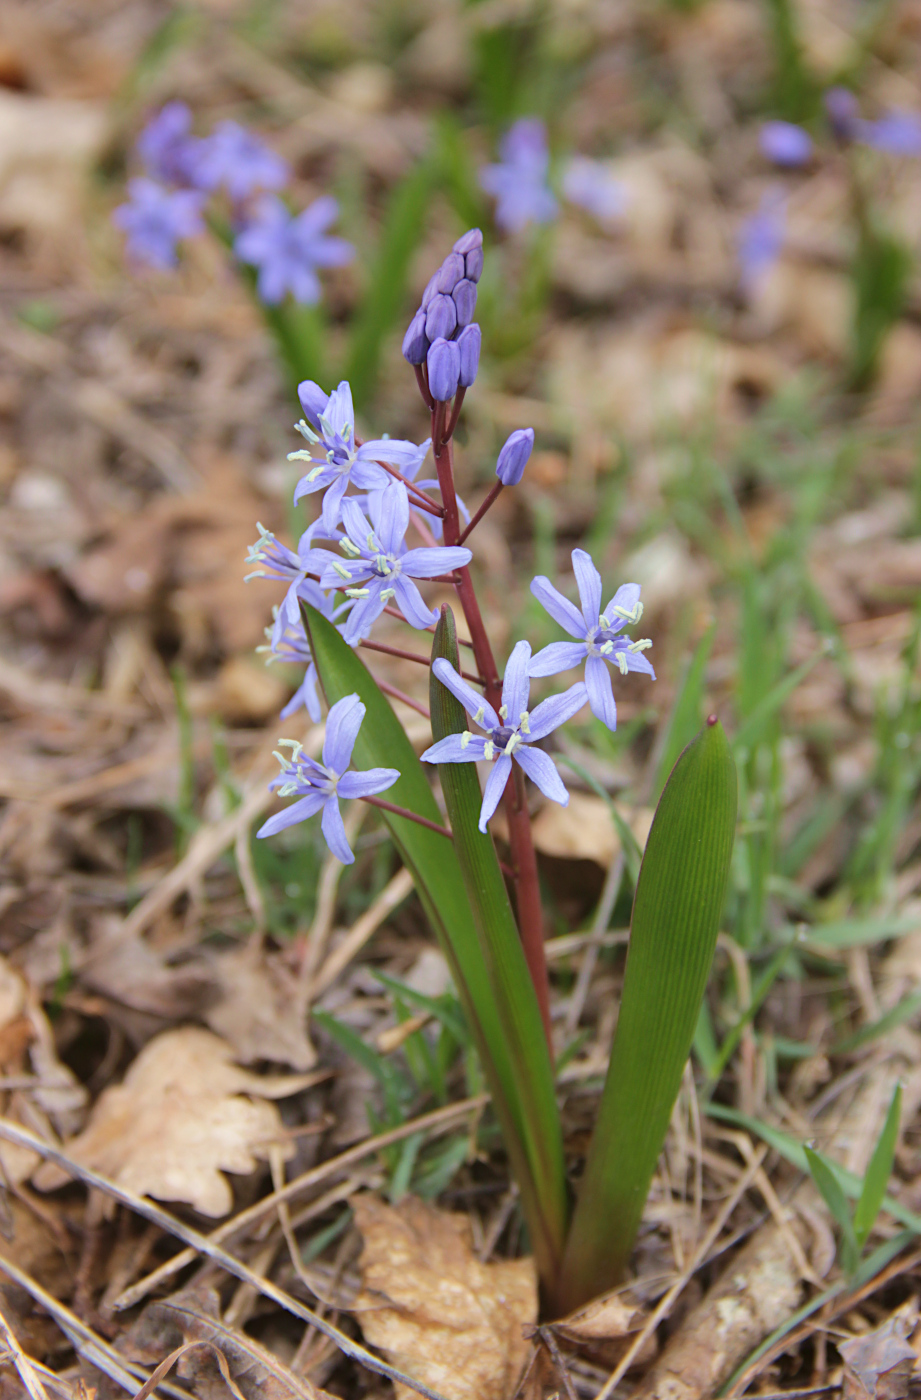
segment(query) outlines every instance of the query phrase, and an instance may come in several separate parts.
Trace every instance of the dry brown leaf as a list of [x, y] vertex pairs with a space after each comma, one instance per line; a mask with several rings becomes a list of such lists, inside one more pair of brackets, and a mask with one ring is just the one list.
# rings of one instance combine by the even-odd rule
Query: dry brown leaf
[[[466, 1216], [442, 1211], [414, 1197], [406, 1197], [393, 1208], [371, 1193], [353, 1198], [356, 1221], [365, 1243], [360, 1260], [362, 1288], [354, 1307], [367, 1340], [385, 1353], [393, 1365], [451, 1400], [510, 1400], [528, 1351], [522, 1328], [537, 1321], [537, 1275], [531, 1258], [482, 1264], [473, 1253], [471, 1228]], [[414, 1393], [408, 1387], [397, 1385], [398, 1400], [410, 1400]]]
[[181, 1019], [199, 1012], [213, 994], [213, 979], [208, 968], [200, 962], [173, 967], [165, 961], [162, 953], [140, 934], [123, 935], [121, 919], [108, 917], [100, 922], [88, 956], [80, 968], [80, 981], [133, 1009], [172, 1019]]
[[843, 1383], [843, 1400], [900, 1400], [908, 1395], [913, 1368], [917, 1359], [915, 1351], [906, 1338], [906, 1318], [896, 1314], [875, 1330], [839, 1345], [840, 1354], [845, 1363]]
[[[594, 1300], [574, 1315], [553, 1326], [558, 1337], [594, 1362], [610, 1371], [623, 1354], [632, 1335], [642, 1328], [646, 1320], [646, 1312], [627, 1296], [616, 1294]], [[654, 1333], [640, 1349], [634, 1360], [634, 1366], [646, 1366], [655, 1358], [657, 1349]]]
[[[207, 1216], [226, 1216], [233, 1204], [231, 1188], [222, 1171], [248, 1175], [267, 1154], [270, 1143], [285, 1139], [279, 1111], [263, 1100], [295, 1093], [314, 1080], [300, 1076], [256, 1076], [233, 1063], [233, 1047], [212, 1032], [193, 1027], [185, 1027], [156, 1036], [137, 1056], [121, 1084], [106, 1089], [95, 1104], [86, 1130], [66, 1144], [67, 1154], [82, 1165], [93, 1168], [136, 1193], [161, 1199], [185, 1201]], [[45, 1162], [32, 1177], [39, 1189], [52, 1190], [70, 1180], [67, 1172], [53, 1164]], [[286, 1157], [294, 1148], [284, 1147]]]
[[208, 1024], [233, 1045], [237, 1058], [244, 1063], [262, 1060], [279, 1062], [300, 1070], [311, 1069], [316, 1062], [316, 1052], [308, 1036], [303, 1001], [297, 994], [297, 983], [278, 957], [271, 957], [260, 943], [248, 942], [241, 947], [216, 958], [213, 964], [221, 990], [221, 998], [204, 1013]]
[[[547, 803], [536, 817], [532, 828], [535, 847], [544, 854], [560, 858], [591, 860], [606, 868], [620, 852], [621, 842], [606, 800], [591, 794], [571, 792], [569, 806], [564, 808], [555, 803]], [[641, 808], [621, 812], [642, 851], [654, 816], [651, 809]]]

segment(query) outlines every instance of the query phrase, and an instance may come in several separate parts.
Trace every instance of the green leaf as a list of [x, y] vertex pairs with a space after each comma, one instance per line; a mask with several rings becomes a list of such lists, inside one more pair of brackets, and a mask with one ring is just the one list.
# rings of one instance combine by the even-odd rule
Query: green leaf
[[712, 1090], [738, 1044], [745, 1028], [753, 1019], [764, 1002], [784, 963], [788, 960], [789, 952], [788, 948], [782, 948], [775, 953], [767, 967], [762, 973], [752, 990], [751, 999], [748, 1006], [726, 1035], [711, 1067], [706, 1073]]
[[786, 701], [802, 681], [827, 654], [827, 647], [821, 649], [774, 685], [755, 706], [735, 735], [733, 741], [733, 750], [736, 756], [748, 751], [759, 739], [766, 723]]
[[854, 310], [852, 358], [850, 374], [850, 387], [859, 390], [868, 387], [876, 372], [880, 354], [887, 335], [901, 314], [905, 304], [912, 268], [911, 252], [904, 244], [876, 227], [869, 218], [864, 218], [852, 269], [854, 292]]
[[849, 1053], [887, 1034], [914, 1017], [921, 1008], [921, 992], [914, 992], [902, 1000], [876, 1021], [862, 1027], [857, 1031], [833, 1044], [829, 1053], [837, 1055]]
[[377, 376], [383, 341], [404, 310], [408, 276], [412, 256], [425, 231], [425, 216], [438, 174], [437, 163], [430, 157], [415, 166], [393, 190], [388, 201], [377, 252], [359, 313], [353, 325], [349, 343], [345, 376], [350, 383], [356, 405], [361, 409], [373, 393]]
[[[528, 1175], [518, 1183], [532, 1238], [536, 1227], [548, 1238], [547, 1252], [561, 1250], [567, 1214], [566, 1184], [562, 1137], [551, 1061], [537, 1000], [491, 836], [477, 829], [482, 797], [474, 764], [439, 764], [439, 775], [466, 890], [476, 923], [517, 1081], [524, 1114], [518, 1126], [528, 1160]], [[433, 734], [436, 740], [467, 730], [466, 714], [452, 693], [432, 674], [429, 681]], [[446, 606], [436, 629], [432, 655], [445, 657], [457, 670], [460, 666], [453, 613]], [[556, 1279], [554, 1273], [543, 1276], [548, 1286]]]
[[902, 1094], [901, 1085], [897, 1085], [882, 1129], [864, 1178], [863, 1186], [854, 1212], [853, 1225], [857, 1243], [861, 1249], [869, 1236], [883, 1203], [892, 1169], [899, 1126]]
[[714, 950], [729, 872], [737, 808], [737, 782], [734, 761], [721, 725], [709, 722], [680, 757], [661, 796], [646, 847], [635, 897], [623, 992], [609, 1068], [576, 1212], [567, 1245], [559, 1302], [567, 1311], [619, 1282], [623, 1276], [692, 1042]]
[[810, 1173], [831, 1214], [841, 1230], [840, 1260], [844, 1273], [849, 1276], [855, 1272], [859, 1259], [859, 1249], [846, 1196], [831, 1166], [823, 1156], [807, 1145], [804, 1150]]
[[[454, 842], [400, 815], [381, 812], [401, 857], [413, 876], [420, 901], [450, 965], [455, 985], [472, 1031], [521, 1195], [541, 1278], [552, 1278], [559, 1266], [565, 1225], [565, 1180], [562, 1168], [562, 1150], [552, 1076], [548, 1087], [542, 1075], [540, 1058], [530, 1061], [516, 1038], [516, 1025], [503, 1020], [480, 930], [472, 909]], [[387, 800], [439, 824], [443, 821], [424, 769], [393, 710], [360, 659], [329, 621], [308, 605], [302, 604], [305, 625], [327, 703], [356, 692], [368, 710], [355, 744], [354, 759], [356, 768], [383, 766], [399, 769], [401, 776], [387, 794]], [[525, 969], [520, 984], [531, 988]]]

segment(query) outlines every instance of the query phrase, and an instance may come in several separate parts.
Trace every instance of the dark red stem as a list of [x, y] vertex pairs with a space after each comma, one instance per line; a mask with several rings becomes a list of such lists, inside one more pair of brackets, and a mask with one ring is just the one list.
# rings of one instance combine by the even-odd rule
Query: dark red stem
[[458, 544], [463, 544], [476, 526], [491, 507], [503, 489], [502, 481], [497, 481], [458, 539]]
[[449, 839], [453, 839], [451, 831], [445, 827], [424, 818], [409, 810], [374, 796], [365, 796], [362, 800], [371, 805], [413, 821]]
[[[358, 644], [364, 647], [420, 664], [428, 668], [431, 664], [431, 658], [422, 654], [410, 652], [365, 639]], [[480, 676], [462, 671], [460, 674], [466, 679], [476, 684], [485, 684]]]
[[399, 689], [376, 677], [376, 683], [383, 692], [401, 701], [419, 713], [426, 719], [430, 719], [430, 711], [419, 702]]
[[378, 464], [393, 477], [405, 485], [408, 491], [414, 493], [415, 499], [411, 501], [411, 505], [441, 518], [444, 514], [444, 509], [423, 491], [407, 478], [397, 469], [390, 464], [380, 461]]
[[426, 372], [422, 364], [413, 366], [418, 385], [423, 399], [427, 407], [430, 411], [434, 409], [434, 401], [429, 390], [428, 385]]
[[460, 387], [457, 392], [451, 416], [444, 434], [444, 440], [447, 441], [452, 438], [456, 427], [463, 404], [466, 392], [466, 387]]

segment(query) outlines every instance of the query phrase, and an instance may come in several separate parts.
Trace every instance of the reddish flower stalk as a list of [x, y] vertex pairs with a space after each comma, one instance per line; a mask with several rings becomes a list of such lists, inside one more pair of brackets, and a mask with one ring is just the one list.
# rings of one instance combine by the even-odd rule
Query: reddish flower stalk
[[453, 839], [451, 831], [447, 828], [431, 821], [407, 809], [376, 797], [371, 796], [362, 799], [369, 804], [405, 818], [411, 820], [424, 827], [451, 840]]

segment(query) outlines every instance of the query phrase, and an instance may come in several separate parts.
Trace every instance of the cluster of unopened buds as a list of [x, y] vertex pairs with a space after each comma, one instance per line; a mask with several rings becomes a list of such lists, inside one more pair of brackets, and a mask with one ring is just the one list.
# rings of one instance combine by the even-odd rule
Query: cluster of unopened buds
[[[351, 391], [345, 381], [328, 395], [310, 380], [298, 386], [304, 417], [296, 426], [307, 446], [289, 456], [309, 467], [295, 489], [295, 501], [323, 491], [321, 512], [292, 550], [263, 528], [249, 555], [253, 576], [281, 580], [289, 586], [267, 635], [269, 658], [306, 664], [305, 679], [282, 714], [287, 717], [303, 705], [316, 723], [321, 718], [316, 669], [301, 614], [303, 600], [335, 624], [347, 644], [429, 665], [429, 657], [371, 640], [370, 634], [384, 612], [420, 631], [433, 630], [440, 612], [426, 603], [418, 585], [429, 581], [453, 586], [466, 622], [475, 670], [468, 675], [440, 657], [431, 664], [435, 676], [461, 703], [476, 727], [440, 740], [421, 755], [429, 763], [489, 763], [479, 822], [482, 832], [505, 795], [514, 871], [535, 871], [523, 779], [526, 774], [549, 799], [564, 805], [570, 800], [553, 760], [539, 743], [588, 704], [593, 714], [613, 731], [617, 715], [611, 677], [637, 671], [655, 677], [645, 653], [652, 642], [625, 635], [643, 616], [638, 584], [622, 584], [603, 607], [603, 579], [586, 551], [572, 552], [579, 607], [542, 576], [532, 579], [531, 592], [568, 636], [533, 655], [527, 640], [517, 641], [500, 678], [469, 571], [473, 556], [465, 541], [503, 488], [520, 483], [533, 447], [533, 429], [513, 431], [498, 455], [495, 484], [471, 520], [454, 487], [453, 436], [464, 394], [477, 376], [481, 333], [473, 318], [483, 258], [482, 234], [473, 229], [459, 240], [429, 283], [404, 339], [403, 354], [413, 367], [432, 421], [432, 436], [421, 444], [386, 437], [362, 442], [356, 438]], [[299, 744], [287, 740], [275, 789], [298, 800], [269, 819], [257, 834], [264, 837], [322, 811], [322, 829], [331, 850], [344, 863], [353, 860], [339, 813], [338, 798], [361, 798], [387, 806], [378, 796], [400, 777], [393, 769], [351, 770], [351, 753], [366, 710], [356, 694], [339, 700], [328, 712], [322, 764], [305, 756]], [[530, 709], [531, 678], [550, 676], [583, 667], [583, 678]], [[436, 475], [417, 479], [431, 448]], [[418, 703], [380, 680], [380, 688], [420, 709]]]

